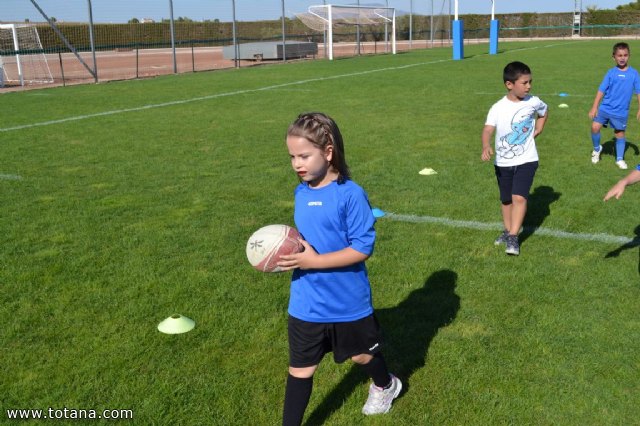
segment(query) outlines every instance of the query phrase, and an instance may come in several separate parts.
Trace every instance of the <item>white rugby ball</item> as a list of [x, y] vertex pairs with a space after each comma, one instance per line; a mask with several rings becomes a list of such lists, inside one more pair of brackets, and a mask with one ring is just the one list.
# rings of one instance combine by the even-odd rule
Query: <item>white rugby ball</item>
[[297, 253], [303, 250], [303, 245], [297, 240], [301, 237], [296, 229], [286, 225], [280, 224], [266, 225], [254, 232], [248, 240], [246, 247], [246, 255], [251, 265], [256, 269], [263, 272], [281, 272], [281, 268], [277, 264], [281, 257], [279, 256]]

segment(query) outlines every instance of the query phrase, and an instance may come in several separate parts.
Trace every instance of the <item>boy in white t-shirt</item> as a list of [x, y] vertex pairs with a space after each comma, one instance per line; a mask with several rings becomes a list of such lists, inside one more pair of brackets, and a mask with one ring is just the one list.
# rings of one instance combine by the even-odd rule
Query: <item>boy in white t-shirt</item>
[[506, 253], [510, 255], [519, 255], [520, 251], [518, 235], [526, 213], [529, 193], [538, 164], [538, 156], [534, 138], [541, 133], [547, 118], [547, 105], [537, 97], [529, 94], [532, 86], [531, 69], [523, 62], [511, 62], [503, 70], [503, 80], [508, 92], [505, 96], [493, 105], [488, 114], [482, 134], [483, 149], [481, 157], [483, 161], [489, 161], [494, 153], [490, 140], [495, 131], [495, 161], [494, 166], [499, 189], [504, 230], [495, 241], [495, 245], [506, 244]]

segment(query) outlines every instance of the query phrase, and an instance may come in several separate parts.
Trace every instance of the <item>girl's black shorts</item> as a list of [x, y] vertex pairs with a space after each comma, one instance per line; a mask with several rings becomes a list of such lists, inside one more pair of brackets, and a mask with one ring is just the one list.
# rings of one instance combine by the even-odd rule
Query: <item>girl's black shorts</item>
[[288, 325], [289, 351], [289, 366], [296, 368], [301, 368], [318, 365], [326, 353], [333, 352], [335, 363], [341, 363], [355, 355], [364, 354], [374, 354], [380, 350], [383, 343], [381, 329], [376, 316], [372, 314], [356, 321], [335, 323], [318, 323], [305, 321], [289, 316]]

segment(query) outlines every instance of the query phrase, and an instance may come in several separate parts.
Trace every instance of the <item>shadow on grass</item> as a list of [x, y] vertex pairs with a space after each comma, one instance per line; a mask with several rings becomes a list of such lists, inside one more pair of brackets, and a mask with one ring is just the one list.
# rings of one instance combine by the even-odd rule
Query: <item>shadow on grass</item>
[[520, 235], [519, 239], [521, 244], [534, 233], [542, 224], [546, 217], [550, 215], [550, 204], [560, 199], [561, 193], [557, 192], [550, 186], [539, 186], [530, 194], [527, 204], [527, 211], [523, 225], [523, 230]]
[[[615, 146], [616, 145], [615, 141], [615, 137], [613, 137], [606, 142], [602, 143], [602, 147], [601, 160], [603, 155], [607, 155], [612, 156], [615, 162], [616, 155]], [[632, 143], [627, 140], [625, 148], [625, 154], [630, 150], [632, 150], [634, 155], [636, 156], [640, 155], [640, 150], [636, 144]]]
[[[451, 323], [456, 316], [460, 306], [460, 298], [455, 293], [457, 274], [450, 270], [441, 270], [434, 273], [427, 279], [422, 287], [411, 292], [407, 298], [394, 308], [376, 310], [376, 315], [387, 335], [383, 352], [391, 372], [403, 381], [403, 390], [401, 395], [411, 391], [408, 385], [410, 376], [424, 365], [429, 345], [440, 329]], [[369, 379], [358, 365], [353, 365], [349, 371], [324, 400], [309, 416], [306, 425], [323, 425], [333, 413], [339, 409], [347, 398], [357, 387], [368, 383]]]
[[[605, 257], [606, 258], [618, 257], [622, 251], [635, 248], [636, 247], [640, 247], [640, 224], [634, 230], [636, 236], [629, 242], [606, 254]], [[639, 249], [638, 272], [640, 276], [640, 251]]]

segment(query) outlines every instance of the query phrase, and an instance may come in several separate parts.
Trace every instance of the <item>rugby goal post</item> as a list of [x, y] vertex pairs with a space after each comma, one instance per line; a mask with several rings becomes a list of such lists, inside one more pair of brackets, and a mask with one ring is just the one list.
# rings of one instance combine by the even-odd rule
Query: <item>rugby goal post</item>
[[315, 5], [309, 6], [307, 13], [301, 13], [296, 15], [306, 26], [317, 31], [326, 31], [327, 37], [328, 56], [329, 60], [333, 60], [333, 34], [334, 26], [341, 25], [353, 25], [357, 26], [364, 25], [386, 24], [391, 23], [392, 27], [391, 33], [392, 53], [396, 55], [396, 29], [395, 8], [385, 7], [325, 4], [327, 5]]
[[0, 62], [0, 70], [3, 74], [0, 80], [5, 84], [18, 84], [22, 86], [26, 84], [41, 84], [54, 82], [40, 39], [36, 26], [24, 24], [0, 24], [0, 52], [2, 56]]

